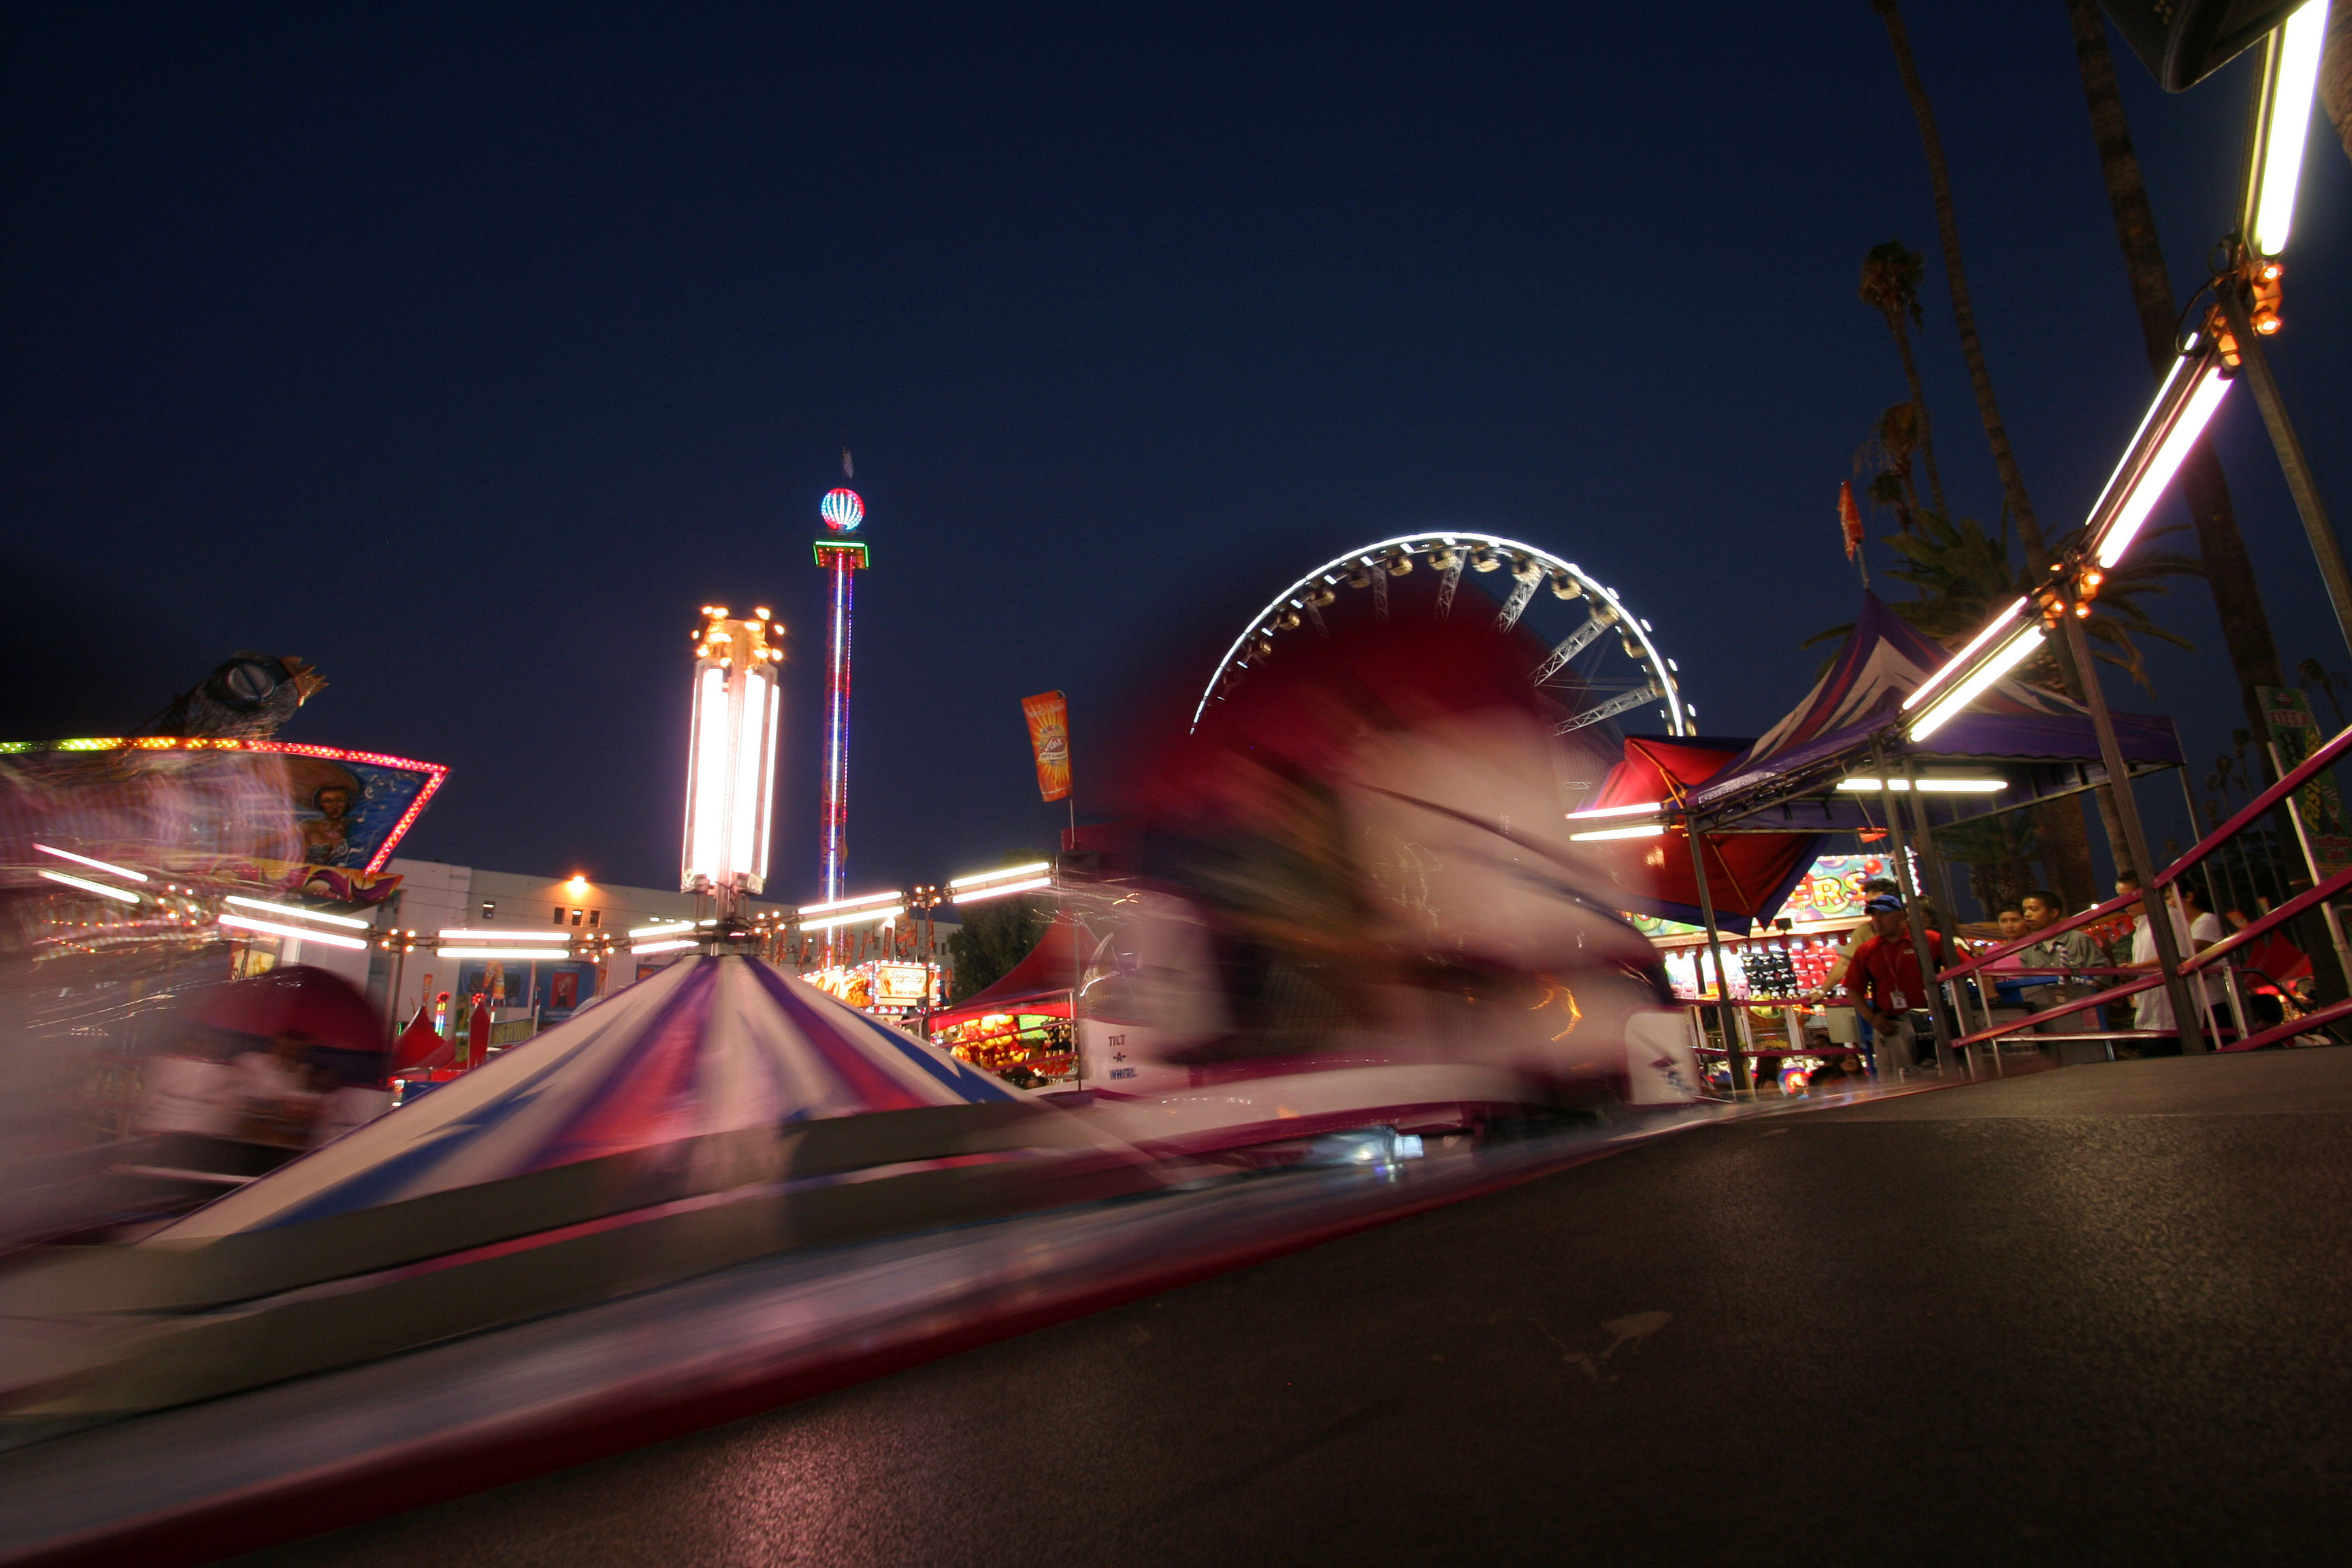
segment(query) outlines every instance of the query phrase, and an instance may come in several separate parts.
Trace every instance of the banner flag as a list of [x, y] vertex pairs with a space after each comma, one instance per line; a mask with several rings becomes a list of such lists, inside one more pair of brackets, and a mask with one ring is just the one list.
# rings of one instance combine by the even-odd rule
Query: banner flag
[[1038, 784], [1043, 800], [1048, 803], [1066, 799], [1072, 793], [1072, 775], [1066, 700], [1063, 692], [1055, 690], [1024, 698], [1022, 705], [1034, 755]]

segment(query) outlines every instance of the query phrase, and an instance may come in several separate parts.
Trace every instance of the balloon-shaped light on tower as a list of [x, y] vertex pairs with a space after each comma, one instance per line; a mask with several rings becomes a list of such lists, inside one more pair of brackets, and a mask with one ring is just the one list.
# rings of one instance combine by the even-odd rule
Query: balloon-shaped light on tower
[[814, 561], [831, 576], [825, 752], [822, 795], [821, 884], [825, 900], [843, 897], [845, 869], [853, 574], [867, 563], [867, 545], [848, 536], [865, 518], [863, 501], [855, 491], [840, 487], [825, 494], [819, 510], [829, 534], [814, 543]]
[[762, 892], [769, 857], [776, 754], [779, 739], [783, 626], [763, 607], [748, 619], [734, 617], [725, 606], [704, 606], [704, 623], [695, 634], [695, 665], [681, 888], [716, 895], [721, 916], [733, 914], [745, 896]]

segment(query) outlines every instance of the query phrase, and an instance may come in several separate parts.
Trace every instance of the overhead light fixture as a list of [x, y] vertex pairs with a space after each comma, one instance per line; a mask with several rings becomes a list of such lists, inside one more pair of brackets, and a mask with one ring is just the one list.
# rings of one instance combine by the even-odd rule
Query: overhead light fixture
[[434, 951], [436, 957], [493, 959], [520, 962], [560, 961], [572, 956], [568, 949], [509, 947], [456, 944], [436, 946]]
[[2329, 6], [2326, 0], [2308, 0], [2273, 32], [2264, 58], [2263, 75], [2256, 107], [2254, 140], [2246, 174], [2245, 237], [2252, 249], [2263, 257], [2274, 257], [2284, 249], [2291, 229], [2309, 121], [2325, 48]]
[[1577, 842], [1629, 839], [1658, 837], [1664, 835], [1664, 827], [1656, 823], [1570, 834], [1570, 839]]
[[2037, 618], [2018, 628], [2009, 641], [1998, 645], [1970, 670], [1909, 724], [1908, 736], [1915, 742], [1926, 740], [2041, 647], [2045, 634], [2042, 623]]
[[144, 873], [76, 853], [36, 843], [32, 846], [37, 851], [127, 879], [143, 882], [149, 879]]
[[110, 887], [64, 872], [43, 868], [39, 875], [51, 880], [114, 900], [135, 905], [141, 901], [139, 894], [123, 889]]
[[1050, 862], [1040, 861], [950, 879], [947, 885], [951, 890], [1011, 879], [1032, 877], [1051, 870]]
[[904, 906], [900, 904], [851, 911], [814, 920], [803, 920], [800, 928], [804, 931], [815, 931], [870, 921], [885, 921], [905, 913]]
[[362, 939], [268, 921], [225, 913], [217, 917], [219, 925], [242, 930], [247, 930], [351, 950], [365, 950], [369, 944]]
[[[1916, 787], [1919, 793], [1997, 793], [2008, 788], [2008, 780], [2000, 778], [1924, 777], [1916, 781]], [[1836, 787], [1841, 791], [1856, 793], [1908, 792], [1915, 788], [1914, 781], [1904, 778], [1884, 779], [1856, 776], [1841, 780]]]
[[245, 908], [258, 910], [276, 916], [315, 921], [358, 930], [372, 930], [372, 921], [302, 908], [284, 905], [237, 895], [226, 895], [223, 901]]
[[2206, 429], [2232, 384], [2220, 374], [2221, 366], [2218, 345], [2210, 343], [2178, 359], [2093, 510], [2085, 527], [2098, 566], [2110, 569], [2120, 561], [2177, 473], [2189, 450]]

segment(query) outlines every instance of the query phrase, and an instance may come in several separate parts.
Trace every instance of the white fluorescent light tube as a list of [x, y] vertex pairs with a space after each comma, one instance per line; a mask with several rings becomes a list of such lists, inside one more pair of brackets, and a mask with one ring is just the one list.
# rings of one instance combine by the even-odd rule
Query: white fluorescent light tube
[[1902, 706], [1906, 711], [1926, 699], [1948, 679], [1963, 671], [1970, 660], [1988, 645], [2026, 608], [2030, 600], [2021, 597], [1984, 627], [1944, 665], [1940, 667], [1906, 699]]
[[682, 950], [698, 945], [697, 939], [685, 938], [637, 943], [631, 948], [632, 954], [641, 955]]
[[2329, 7], [2325, 0], [2310, 0], [2282, 23], [2278, 46], [2265, 89], [2263, 121], [2255, 153], [2253, 211], [2250, 242], [2260, 256], [2273, 257], [2284, 250], [2291, 229], [2309, 119], [2324, 51]]
[[688, 920], [681, 920], [630, 929], [626, 933], [631, 939], [664, 935], [671, 932], [692, 930], [697, 922]]
[[1655, 813], [1665, 809], [1666, 802], [1653, 802], [1651, 803], [1606, 807], [1587, 808], [1564, 814], [1570, 820], [1611, 817]]
[[464, 945], [446, 945], [435, 947], [436, 957], [445, 957], [496, 959], [526, 962], [542, 961], [554, 962], [569, 959], [572, 955], [567, 949], [545, 948], [489, 947]]
[[254, 931], [353, 950], [365, 950], [369, 944], [363, 940], [320, 931], [230, 914], [217, 916], [218, 923], [224, 926]]
[[1572, 841], [1580, 842], [1627, 839], [1660, 837], [1665, 830], [1662, 825], [1652, 824], [1591, 831], [1570, 835]]
[[950, 902], [959, 904], [1050, 888], [1052, 884], [1051, 877], [1042, 876], [1020, 881], [974, 888], [951, 895]]
[[141, 901], [139, 894], [90, 881], [85, 879], [55, 870], [42, 869], [39, 874], [49, 879], [112, 900], [136, 905]]
[[2045, 631], [2038, 620], [2028, 624], [2016, 637], [1980, 661], [1976, 669], [1910, 724], [1909, 734], [1912, 741], [1924, 741], [2041, 647]]
[[2171, 482], [2190, 447], [2199, 438], [2226, 396], [2231, 383], [2221, 377], [2218, 354], [2185, 357], [2177, 363], [2092, 513], [2091, 532], [2099, 566], [2111, 569], [2121, 559]]
[[[1921, 793], [1994, 793], [2006, 789], [2008, 781], [1996, 778], [1927, 777], [1918, 780], [1916, 787]], [[1907, 792], [1915, 788], [1911, 780], [1899, 778], [1885, 781], [1873, 777], [1855, 776], [1842, 780], [1837, 786], [1838, 790], [1860, 793], [1873, 793], [1885, 791]]]
[[800, 907], [796, 912], [803, 915], [825, 913], [831, 911], [851, 910], [865, 906], [900, 900], [903, 895], [896, 889], [878, 893], [833, 900]]
[[889, 920], [904, 913], [904, 905], [893, 905], [835, 915], [817, 920], [801, 921], [801, 929], [804, 931], [822, 931], [852, 924]]
[[74, 862], [83, 866], [125, 879], [142, 882], [149, 879], [144, 873], [72, 852], [37, 843], [33, 847], [38, 851]]
[[950, 889], [965, 888], [1008, 879], [1028, 877], [1050, 870], [1050, 862], [1035, 862], [1024, 865], [1002, 868], [994, 871], [969, 875], [950, 879], [948, 884]]
[[372, 921], [279, 904], [236, 895], [227, 895], [223, 901], [242, 907], [255, 909], [294, 919], [314, 921], [357, 930], [372, 930]]

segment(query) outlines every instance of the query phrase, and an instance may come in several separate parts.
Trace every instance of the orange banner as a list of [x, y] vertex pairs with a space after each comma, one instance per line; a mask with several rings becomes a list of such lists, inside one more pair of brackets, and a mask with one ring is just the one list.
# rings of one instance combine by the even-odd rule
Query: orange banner
[[1055, 690], [1024, 698], [1022, 703], [1034, 757], [1039, 788], [1044, 801], [1052, 802], [1066, 799], [1073, 790], [1066, 700], [1062, 691]]

